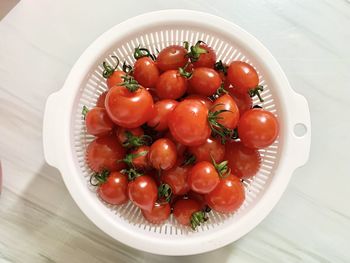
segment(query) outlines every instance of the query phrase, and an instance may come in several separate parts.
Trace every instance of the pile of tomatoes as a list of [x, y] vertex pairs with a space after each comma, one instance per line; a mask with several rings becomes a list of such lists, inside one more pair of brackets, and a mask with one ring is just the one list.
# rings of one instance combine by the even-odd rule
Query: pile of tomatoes
[[278, 135], [279, 127], [276, 117], [271, 113], [259, 107], [252, 105], [252, 96], [258, 96], [261, 101], [260, 92], [264, 89], [259, 84], [259, 78], [255, 69], [245, 62], [233, 61], [228, 65], [216, 60], [215, 51], [201, 40], [191, 46], [185, 41], [183, 46], [177, 45], [168, 46], [155, 55], [145, 48], [139, 47], [135, 49], [134, 54], [136, 61], [133, 66], [123, 63], [123, 70], [118, 70], [119, 59], [115, 67], [103, 61], [103, 75], [106, 79], [108, 90], [99, 97], [95, 107], [89, 110], [84, 105], [83, 114], [85, 119], [87, 133], [97, 137], [87, 147], [86, 156], [87, 164], [93, 171], [90, 182], [97, 187], [97, 193], [102, 200], [113, 205], [120, 205], [130, 201], [140, 208], [145, 219], [154, 224], [160, 224], [167, 220], [171, 213], [180, 224], [191, 226], [193, 229], [208, 220], [207, 213], [212, 209], [221, 213], [232, 213], [241, 206], [245, 198], [245, 193], [242, 181], [255, 175], [260, 167], [261, 159], [258, 149], [264, 148], [272, 144]]

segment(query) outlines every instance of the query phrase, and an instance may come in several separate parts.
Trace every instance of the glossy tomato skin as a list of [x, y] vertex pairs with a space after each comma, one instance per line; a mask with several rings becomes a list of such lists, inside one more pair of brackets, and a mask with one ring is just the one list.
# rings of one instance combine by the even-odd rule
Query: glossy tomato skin
[[255, 69], [250, 65], [247, 63], [240, 61], [233, 61], [230, 65], [227, 71], [227, 78], [229, 82], [233, 87], [235, 89], [240, 93], [248, 93], [249, 90], [254, 88], [258, 86], [259, 82], [259, 78], [257, 73]]
[[136, 149], [132, 150], [130, 153], [137, 157], [134, 157], [132, 161], [132, 162], [135, 168], [144, 170], [150, 168], [151, 166], [149, 162], [148, 155], [150, 148], [149, 146], [141, 146]]
[[267, 147], [273, 143], [277, 137], [279, 132], [279, 126], [277, 118], [270, 112], [259, 108], [255, 108], [250, 110], [243, 114], [239, 121], [238, 126], [238, 133], [240, 138], [242, 142], [246, 147], [253, 148], [263, 148]]
[[213, 138], [208, 138], [203, 144], [199, 146], [189, 147], [189, 152], [195, 156], [196, 157], [196, 161], [199, 162], [203, 161], [212, 162], [212, 158], [218, 163], [222, 161], [223, 161], [225, 154], [225, 145], [223, 145], [220, 141], [220, 140]]
[[109, 116], [113, 122], [122, 127], [129, 128], [135, 128], [140, 126], [148, 121], [154, 114], [154, 106], [152, 97], [148, 91], [142, 87], [137, 90], [133, 92], [129, 91], [126, 87], [121, 86], [117, 86], [110, 89], [106, 97], [105, 105]]
[[105, 136], [97, 138], [88, 145], [86, 153], [87, 164], [92, 170], [96, 172], [100, 172], [105, 169], [111, 171], [118, 171], [125, 168], [125, 164], [117, 161], [124, 158], [126, 153], [124, 148], [122, 147], [114, 136]]
[[127, 189], [128, 185], [128, 181], [127, 176], [119, 172], [116, 171], [111, 173], [108, 177], [106, 182], [100, 185], [97, 191], [99, 196], [101, 197], [101, 199], [110, 204], [115, 205], [120, 205], [126, 203], [128, 200]]
[[151, 145], [149, 153], [149, 158], [150, 162], [155, 169], [160, 170], [168, 170], [172, 168], [175, 164], [177, 160], [177, 152], [175, 144], [169, 139], [165, 138], [162, 138], [157, 140]]
[[210, 47], [207, 45], [203, 43], [202, 42], [199, 46], [199, 47], [204, 49], [208, 52], [206, 53], [200, 54], [200, 55], [197, 61], [193, 62], [193, 67], [196, 68], [202, 67], [213, 68], [216, 61], [216, 54], [214, 50]]
[[251, 109], [253, 105], [252, 99], [249, 95], [248, 93], [242, 93], [244, 94], [237, 92], [234, 88], [230, 88], [228, 89], [227, 89], [230, 95], [234, 100], [239, 110], [240, 116], [241, 116], [247, 111]]
[[211, 131], [207, 120], [208, 116], [208, 109], [200, 101], [196, 100], [188, 99], [190, 100], [185, 100], [179, 103], [169, 116], [169, 129], [174, 138], [180, 143], [186, 146], [197, 146], [202, 144], [209, 138]]
[[194, 92], [197, 94], [205, 96], [210, 96], [214, 94], [220, 86], [221, 84], [221, 80], [220, 75], [213, 69], [204, 67], [194, 68], [193, 74], [189, 81], [189, 83]]
[[147, 57], [142, 57], [135, 62], [133, 75], [137, 82], [141, 85], [145, 87], [150, 88], [155, 87], [156, 84], [159, 78], [160, 73], [155, 63], [151, 58]]
[[220, 97], [214, 101], [212, 109], [212, 111], [228, 110], [227, 112], [223, 112], [219, 115], [221, 119], [217, 119], [217, 122], [221, 124], [225, 127], [229, 129], [234, 129], [237, 125], [239, 118], [240, 117], [238, 108], [235, 102], [230, 95], [226, 94]]
[[220, 181], [216, 188], [211, 192], [205, 196], [206, 201], [209, 207], [218, 212], [223, 213], [230, 213], [238, 209], [243, 203], [245, 199], [245, 193], [243, 185], [238, 177], [234, 176], [232, 174], [228, 176], [220, 180]]
[[188, 58], [186, 57], [187, 51], [184, 47], [177, 45], [172, 45], [167, 47], [160, 51], [157, 57], [156, 62], [156, 63], [158, 67], [161, 71], [174, 70], [178, 70], [178, 68], [183, 67], [184, 67], [187, 62], [188, 62]]
[[156, 184], [154, 180], [150, 177], [146, 175], [144, 175], [137, 177], [132, 181], [129, 182], [128, 187], [128, 195], [131, 201], [137, 206], [146, 211], [151, 211], [157, 199], [158, 193], [157, 185]]
[[96, 107], [105, 108], [105, 100], [107, 93], [107, 91], [103, 92], [98, 98], [96, 103]]
[[162, 177], [162, 181], [170, 186], [174, 195], [183, 195], [187, 193], [190, 189], [187, 179], [191, 168], [191, 166], [181, 166], [181, 163], [178, 162], [174, 167], [169, 170], [162, 172], [161, 179]]
[[112, 131], [114, 127], [114, 123], [112, 121], [109, 117], [106, 110], [103, 108], [95, 107], [87, 112], [85, 119], [87, 133], [96, 136], [101, 136], [106, 135]]
[[169, 71], [165, 71], [162, 75], [161, 74], [158, 81], [156, 85], [156, 92], [159, 98], [162, 99], [177, 99], [183, 96], [185, 93], [187, 89], [187, 79], [184, 77], [180, 75], [178, 70], [167, 70]]
[[147, 125], [153, 128], [154, 130], [159, 131], [164, 131], [168, 129], [168, 124], [169, 114], [174, 110], [178, 103], [177, 101], [169, 99], [165, 99], [167, 100], [161, 100], [155, 103], [154, 105], [154, 109], [155, 113], [153, 118], [150, 119], [147, 123]]
[[177, 201], [174, 205], [173, 210], [173, 214], [177, 222], [180, 224], [189, 226], [190, 224], [190, 220], [193, 213], [200, 211], [200, 205], [197, 201], [190, 199], [182, 199]]
[[111, 76], [107, 78], [106, 83], [107, 81], [107, 86], [109, 89], [115, 86], [120, 86], [124, 81], [123, 77], [127, 74], [125, 72], [118, 70], [116, 72], [115, 70]]
[[232, 174], [240, 178], [248, 179], [254, 176], [258, 171], [260, 167], [261, 163], [261, 159], [260, 154], [258, 150], [249, 148], [244, 146], [241, 142], [235, 142], [234, 141], [226, 143], [226, 153], [225, 158], [228, 162], [228, 166], [231, 170]]
[[126, 142], [127, 142], [128, 138], [127, 137], [127, 132], [129, 132], [133, 135], [137, 137], [140, 137], [145, 134], [144, 133], [143, 129], [139, 127], [135, 128], [129, 129], [122, 127], [118, 127], [117, 131], [116, 129], [116, 134], [118, 141], [122, 144]]
[[167, 220], [169, 218], [171, 211], [171, 209], [169, 203], [155, 203], [151, 211], [141, 210], [143, 215], [147, 221], [153, 224], [160, 224]]
[[187, 148], [187, 147], [183, 145], [177, 141], [176, 140], [172, 135], [170, 131], [167, 131], [164, 136], [164, 138], [168, 138], [169, 139], [175, 144], [177, 152], [178, 157], [179, 157], [178, 159], [183, 156]]
[[196, 163], [192, 168], [189, 174], [188, 179], [188, 183], [192, 191], [202, 194], [207, 194], [214, 190], [217, 185], [218, 185], [220, 180], [217, 172], [215, 168], [212, 164], [212, 163], [206, 161], [203, 161]]
[[189, 99], [193, 99], [198, 100], [205, 105], [208, 109], [208, 110], [212, 107], [213, 103], [211, 100], [204, 96], [199, 95], [195, 94], [191, 94], [184, 98], [184, 100]]

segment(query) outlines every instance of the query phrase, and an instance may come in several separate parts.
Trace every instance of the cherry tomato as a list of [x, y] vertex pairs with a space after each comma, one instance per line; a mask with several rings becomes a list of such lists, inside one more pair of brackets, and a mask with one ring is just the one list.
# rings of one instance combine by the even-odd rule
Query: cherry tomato
[[187, 146], [194, 146], [203, 144], [210, 135], [211, 131], [208, 122], [208, 110], [205, 105], [197, 100], [189, 99], [183, 101], [179, 103], [169, 116], [169, 121], [168, 123], [170, 131], [174, 138], [180, 143]]
[[238, 92], [233, 88], [228, 88], [230, 89], [227, 89], [230, 95], [234, 100], [239, 110], [240, 116], [241, 116], [247, 111], [252, 108], [252, 103], [253, 105], [252, 99], [247, 92], [242, 94]]
[[220, 97], [214, 101], [211, 111], [214, 111], [227, 110], [227, 112], [223, 112], [219, 114], [219, 118], [216, 121], [221, 124], [225, 127], [229, 129], [234, 129], [237, 125], [239, 118], [239, 111], [237, 106], [235, 102], [230, 95], [226, 94]]
[[153, 224], [160, 224], [167, 220], [169, 218], [171, 211], [171, 209], [169, 203], [164, 203], [158, 204], [160, 203], [155, 203], [151, 211], [141, 210], [143, 215], [147, 221], [148, 221]]
[[254, 176], [258, 171], [260, 167], [261, 162], [261, 158], [259, 152], [255, 149], [248, 148], [244, 146], [241, 142], [237, 142], [231, 141], [233, 142], [226, 143], [226, 151], [225, 158], [228, 162], [228, 166], [231, 170], [232, 174], [240, 178], [250, 178]]
[[130, 153], [132, 157], [132, 164], [135, 168], [140, 169], [145, 169], [150, 168], [150, 164], [148, 158], [148, 154], [150, 150], [150, 147], [148, 146], [141, 146], [136, 149], [131, 151]]
[[150, 88], [155, 87], [156, 84], [159, 78], [159, 71], [155, 63], [151, 58], [147, 57], [142, 57], [135, 62], [133, 75], [137, 82], [139, 82], [142, 86]]
[[189, 80], [191, 87], [194, 91], [196, 93], [200, 95], [206, 96], [210, 96], [214, 94], [221, 85], [221, 80], [220, 75], [213, 69], [204, 67], [200, 67], [194, 69], [192, 77]]
[[128, 182], [127, 176], [119, 172], [112, 172], [108, 177], [106, 182], [102, 183], [99, 187], [97, 191], [102, 200], [103, 200], [108, 203], [114, 205], [119, 205], [127, 202], [128, 200], [127, 190]]
[[192, 94], [184, 98], [184, 100], [189, 99], [194, 99], [198, 100], [202, 103], [209, 109], [212, 107], [213, 102], [209, 99], [207, 97], [195, 94]]
[[205, 209], [207, 204], [206, 205], [205, 196], [206, 195], [200, 194], [190, 190], [187, 194], [188, 198], [191, 199], [192, 199], [196, 201], [200, 204], [200, 208], [201, 210]]
[[132, 181], [129, 182], [128, 187], [128, 194], [131, 201], [137, 206], [146, 211], [151, 211], [156, 201], [158, 195], [158, 191], [157, 186], [154, 180], [150, 177], [146, 175], [142, 175], [137, 177]]
[[135, 128], [140, 126], [148, 121], [154, 114], [154, 106], [152, 97], [148, 91], [141, 86], [135, 91], [129, 91], [127, 87], [121, 86], [117, 86], [110, 89], [106, 97], [106, 109], [110, 118], [111, 118], [113, 122], [120, 126], [127, 128]]
[[105, 108], [105, 100], [107, 93], [107, 91], [103, 92], [98, 98], [96, 103], [96, 107]]
[[116, 132], [116, 135], [118, 140], [122, 145], [128, 141], [127, 132], [131, 133], [133, 136], [140, 137], [143, 135], [144, 135], [144, 131], [139, 127], [130, 129], [122, 128], [124, 127], [119, 127]]
[[216, 61], [216, 56], [215, 52], [212, 48], [207, 45], [203, 43], [200, 43], [199, 46], [202, 50], [203, 49], [207, 51], [207, 53], [200, 54], [200, 55], [197, 61], [193, 62], [193, 64], [194, 68], [205, 67], [209, 68], [213, 68]]
[[170, 132], [171, 131], [169, 131], [165, 133], [164, 138], [168, 138], [169, 139], [175, 144], [177, 152], [178, 157], [182, 157], [187, 148], [187, 147], [176, 141], [175, 139]]
[[242, 93], [248, 93], [250, 89], [253, 89], [258, 86], [259, 82], [259, 78], [257, 73], [255, 69], [250, 65], [247, 63], [240, 61], [233, 61], [230, 65], [227, 71], [227, 77], [229, 82], [234, 88], [237, 92]]
[[210, 162], [212, 162], [212, 158], [218, 163], [222, 161], [224, 159], [225, 153], [225, 145], [223, 145], [220, 141], [220, 140], [212, 138], [208, 138], [205, 143], [199, 146], [189, 147], [189, 152], [195, 156], [197, 162], [205, 161]]
[[126, 73], [122, 71], [118, 70], [116, 71], [114, 71], [114, 72], [111, 76], [107, 78], [107, 86], [109, 89], [115, 86], [117, 86], [122, 85], [120, 84], [124, 82], [124, 79], [122, 77], [126, 75]]
[[153, 167], [159, 170], [168, 170], [172, 168], [175, 164], [177, 159], [177, 152], [175, 144], [170, 140], [165, 138], [161, 138], [156, 141], [151, 145], [149, 153], [149, 160]]
[[200, 211], [201, 208], [199, 203], [197, 201], [190, 199], [182, 199], [177, 201], [174, 205], [173, 210], [173, 214], [177, 222], [180, 224], [189, 226], [190, 224], [191, 218], [193, 213]]
[[187, 193], [190, 189], [187, 180], [189, 172], [191, 168], [190, 166], [181, 166], [181, 162], [177, 162], [177, 163], [172, 169], [162, 172], [161, 178], [164, 183], [168, 184], [171, 188], [174, 195], [183, 195]]
[[270, 112], [262, 109], [255, 108], [247, 111], [240, 119], [238, 125], [238, 133], [240, 138], [242, 142], [246, 147], [253, 148], [263, 148], [267, 147], [273, 143], [277, 137], [279, 130], [279, 126], [277, 118]]
[[178, 70], [178, 68], [183, 67], [184, 67], [188, 60], [187, 55], [186, 57], [187, 51], [184, 47], [177, 45], [172, 45], [167, 47], [160, 51], [157, 57], [156, 62], [158, 67], [161, 71], [174, 70]]
[[210, 192], [215, 189], [215, 188], [219, 183], [220, 179], [218, 174], [214, 166], [209, 162], [205, 161], [201, 161], [201, 162], [196, 163], [192, 168], [189, 174], [188, 179], [188, 183], [192, 191], [202, 194], [206, 194]]
[[147, 123], [147, 125], [153, 128], [154, 130], [159, 131], [164, 131], [168, 129], [168, 121], [169, 115], [174, 109], [177, 106], [178, 102], [174, 100], [162, 100], [155, 103], [154, 106], [155, 113], [154, 117], [150, 119]]
[[85, 115], [85, 120], [87, 132], [89, 134], [97, 136], [101, 136], [106, 135], [111, 132], [114, 126], [114, 124], [110, 118], [109, 117], [106, 110], [103, 108], [95, 107], [87, 112], [86, 117]]
[[239, 178], [232, 175], [232, 174], [228, 176], [220, 180], [220, 181], [216, 188], [211, 192], [205, 196], [205, 198], [209, 207], [220, 213], [230, 213], [238, 209], [242, 204], [245, 198], [245, 193], [244, 188]]
[[114, 136], [106, 136], [97, 138], [88, 145], [86, 152], [86, 157], [88, 166], [95, 172], [100, 172], [104, 169], [111, 171], [118, 171], [125, 168], [125, 164], [118, 161], [124, 158], [125, 154], [125, 149], [122, 147]]
[[156, 90], [157, 94], [160, 99], [177, 99], [183, 96], [185, 93], [187, 89], [187, 80], [185, 77], [181, 76], [178, 70], [170, 70], [166, 71], [160, 76], [158, 81], [156, 85]]

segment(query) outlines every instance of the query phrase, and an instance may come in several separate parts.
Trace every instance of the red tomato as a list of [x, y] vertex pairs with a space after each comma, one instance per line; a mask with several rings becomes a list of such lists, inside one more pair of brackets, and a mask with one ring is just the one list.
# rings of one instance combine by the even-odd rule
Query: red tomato
[[201, 210], [205, 209], [207, 204], [206, 203], [205, 199], [205, 195], [197, 193], [193, 191], [189, 191], [187, 194], [188, 198], [191, 199], [192, 199], [196, 201], [200, 204], [200, 208]]
[[155, 87], [156, 84], [159, 78], [159, 71], [154, 61], [149, 57], [142, 57], [135, 62], [134, 67], [133, 75], [137, 82], [139, 82], [142, 86], [150, 88]]
[[189, 152], [195, 156], [196, 157], [196, 161], [199, 162], [203, 161], [212, 162], [212, 158], [218, 163], [222, 161], [224, 159], [225, 151], [225, 145], [222, 144], [219, 139], [208, 138], [205, 143], [201, 144], [203, 145], [193, 147], [189, 147]]
[[140, 136], [144, 135], [144, 131], [139, 127], [131, 129], [127, 129], [122, 127], [119, 127], [116, 132], [117, 137], [119, 142], [123, 145], [123, 144], [127, 143], [128, 139], [127, 134], [128, 132], [134, 136], [137, 137], [142, 137]]
[[114, 72], [111, 76], [107, 78], [107, 86], [109, 89], [115, 86], [120, 86], [124, 81], [124, 79], [122, 77], [126, 75], [126, 73], [122, 71], [118, 70], [116, 71], [114, 71]]
[[237, 106], [235, 102], [230, 95], [226, 94], [220, 97], [214, 101], [212, 108], [212, 112], [223, 110], [227, 110], [227, 112], [223, 112], [219, 114], [219, 118], [216, 119], [217, 123], [221, 124], [225, 127], [229, 129], [234, 129], [237, 125], [239, 118], [239, 111]]
[[187, 180], [189, 172], [191, 168], [190, 166], [183, 166], [178, 162], [172, 169], [162, 172], [161, 178], [164, 183], [168, 184], [171, 188], [174, 195], [183, 195], [187, 193], [190, 189]]
[[214, 69], [202, 67], [199, 67], [194, 69], [192, 76], [189, 80], [189, 84], [190, 84], [195, 93], [205, 96], [210, 96], [214, 94], [221, 85], [222, 82], [220, 76]]
[[169, 218], [171, 211], [171, 209], [169, 203], [160, 203], [162, 204], [157, 203], [156, 202], [151, 211], [141, 210], [143, 215], [147, 221], [148, 221], [153, 224], [160, 224], [167, 220]]
[[125, 149], [122, 147], [114, 136], [106, 136], [97, 138], [88, 145], [86, 152], [86, 157], [88, 166], [95, 172], [99, 172], [105, 169], [111, 171], [118, 171], [125, 168], [125, 164], [117, 161], [124, 158], [125, 154]]
[[161, 138], [156, 141], [151, 145], [149, 153], [149, 160], [153, 167], [159, 170], [168, 170], [172, 168], [175, 164], [177, 159], [177, 152], [175, 144], [170, 140], [165, 138]]
[[88, 135], [89, 134], [97, 136], [101, 136], [106, 135], [111, 132], [114, 126], [114, 124], [110, 118], [109, 117], [106, 110], [103, 108], [95, 107], [87, 112], [85, 119], [86, 127]]
[[205, 198], [209, 207], [220, 213], [230, 213], [238, 209], [242, 204], [245, 198], [245, 193], [244, 188], [239, 178], [232, 175], [232, 174], [230, 175], [220, 180], [220, 181], [216, 188], [211, 192], [205, 196]]
[[231, 88], [227, 89], [227, 90], [236, 103], [239, 110], [240, 116], [241, 116], [247, 111], [252, 108], [252, 103], [253, 105], [252, 99], [247, 92], [243, 94], [239, 93], [233, 88]]
[[117, 86], [110, 89], [106, 97], [106, 109], [110, 118], [111, 118], [113, 122], [120, 126], [127, 128], [135, 128], [140, 126], [148, 121], [154, 114], [154, 106], [152, 97], [148, 91], [141, 86], [135, 91], [129, 91], [127, 87], [121, 86]]
[[106, 182], [101, 184], [97, 190], [98, 194], [101, 198], [101, 199], [110, 204], [115, 205], [119, 205], [127, 202], [128, 200], [127, 190], [128, 182], [127, 176], [119, 172], [112, 172], [108, 177]]
[[157, 185], [156, 184], [154, 180], [150, 177], [146, 175], [142, 175], [137, 177], [132, 181], [129, 182], [128, 187], [128, 194], [131, 201], [137, 206], [146, 211], [151, 211], [157, 199], [158, 193]]
[[253, 89], [257, 87], [259, 83], [259, 79], [258, 75], [256, 71], [252, 66], [247, 63], [240, 61], [233, 61], [230, 65], [227, 71], [227, 77], [229, 82], [234, 88], [237, 92], [242, 93], [248, 93], [250, 89]]
[[200, 211], [201, 208], [199, 203], [197, 201], [189, 199], [181, 199], [175, 203], [173, 209], [173, 214], [178, 223], [184, 225], [190, 226], [191, 222], [191, 218], [193, 213]]
[[187, 148], [187, 147], [176, 141], [175, 139], [170, 132], [171, 131], [169, 131], [165, 133], [164, 138], [167, 138], [171, 140], [175, 144], [177, 151], [177, 153], [178, 157], [182, 157], [185, 152]]
[[141, 146], [136, 149], [131, 151], [130, 153], [132, 157], [132, 164], [135, 168], [140, 169], [145, 169], [150, 168], [150, 164], [148, 158], [148, 154], [150, 150], [150, 147], [148, 146]]
[[183, 67], [184, 67], [188, 60], [187, 56], [187, 51], [184, 47], [177, 45], [172, 45], [167, 47], [160, 51], [157, 57], [156, 62], [156, 63], [158, 67], [161, 71], [174, 70], [178, 70], [178, 68]]
[[193, 63], [194, 68], [205, 67], [209, 68], [213, 68], [216, 61], [216, 56], [215, 52], [212, 48], [207, 45], [203, 43], [198, 44], [199, 48], [203, 49], [207, 51], [207, 53], [200, 54], [198, 59], [195, 61]]
[[238, 125], [238, 133], [240, 138], [242, 142], [246, 147], [253, 148], [263, 148], [267, 147], [273, 143], [277, 137], [279, 130], [279, 126], [277, 118], [270, 112], [262, 109], [255, 108], [248, 111], [240, 118]]
[[150, 119], [147, 123], [147, 125], [153, 128], [154, 130], [159, 131], [164, 131], [168, 129], [168, 121], [169, 115], [174, 109], [177, 106], [178, 102], [174, 100], [162, 100], [155, 103], [154, 106], [155, 113], [154, 117]]
[[203, 144], [210, 135], [211, 131], [208, 122], [208, 109], [202, 103], [197, 100], [192, 100], [188, 99], [181, 102], [176, 107], [169, 116], [169, 121], [168, 123], [170, 131], [174, 138], [180, 143], [184, 145], [190, 146], [194, 146]]
[[202, 161], [197, 163], [192, 167], [192, 168], [189, 174], [188, 179], [188, 183], [192, 191], [202, 194], [207, 194], [214, 190], [217, 185], [218, 185], [220, 180], [217, 172], [214, 166], [210, 163], [206, 161]]
[[183, 100], [190, 99], [194, 99], [198, 100], [205, 105], [208, 109], [209, 110], [212, 106], [213, 102], [209, 99], [207, 97], [195, 94], [192, 94], [188, 96]]
[[181, 76], [178, 70], [170, 70], [166, 71], [160, 76], [158, 81], [156, 85], [156, 90], [157, 94], [160, 99], [177, 99], [183, 96], [185, 93], [187, 89], [187, 80], [185, 77]]
[[107, 91], [103, 92], [98, 98], [96, 103], [96, 107], [106, 108], [105, 107], [105, 100], [107, 93]]
[[261, 158], [259, 152], [255, 149], [248, 148], [244, 146], [241, 142], [237, 142], [231, 141], [233, 142], [226, 143], [226, 153], [225, 158], [228, 162], [228, 166], [231, 170], [232, 174], [240, 178], [250, 178], [254, 176], [258, 171], [260, 167], [261, 162]]

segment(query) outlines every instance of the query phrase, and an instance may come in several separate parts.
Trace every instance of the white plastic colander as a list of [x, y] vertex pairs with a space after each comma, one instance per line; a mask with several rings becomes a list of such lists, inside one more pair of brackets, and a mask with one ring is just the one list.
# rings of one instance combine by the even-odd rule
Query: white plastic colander
[[[223, 246], [238, 239], [255, 227], [271, 210], [280, 198], [294, 170], [305, 163], [308, 158], [311, 137], [309, 109], [306, 99], [292, 90], [280, 66], [266, 48], [255, 38], [234, 24], [223, 19], [206, 13], [184, 10], [166, 10], [140, 15], [115, 26], [92, 43], [81, 56], [72, 69], [62, 89], [48, 97], [46, 104], [43, 128], [43, 139], [46, 162], [60, 170], [66, 185], [75, 201], [84, 213], [102, 230], [117, 240], [135, 248], [156, 254], [171, 255], [186, 255], [206, 252]], [[85, 160], [86, 147], [93, 137], [86, 134], [84, 122], [81, 113], [83, 105], [92, 108], [95, 104], [98, 97], [106, 88], [101, 65], [103, 61], [116, 64], [111, 55], [115, 55], [123, 61], [133, 64], [133, 49], [139, 45], [144, 46], [154, 53], [171, 44], [182, 44], [186, 39], [191, 45], [200, 39], [216, 50], [217, 58], [227, 63], [233, 60], [241, 60], [252, 64], [258, 71], [260, 78], [260, 84], [264, 85], [265, 91], [261, 94], [265, 101], [261, 105], [257, 100], [255, 103], [274, 113], [278, 117], [280, 125], [280, 134], [278, 140], [268, 148], [261, 150], [262, 166], [257, 175], [250, 180], [245, 181], [246, 199], [241, 208], [233, 214], [227, 215], [210, 212], [209, 221], [198, 228], [195, 232], [186, 227], [178, 225], [172, 217], [163, 225], [153, 225], [144, 220], [138, 208], [130, 203], [120, 206], [111, 206], [102, 202], [88, 182], [92, 172], [87, 166]], [[295, 131], [296, 125], [302, 125], [307, 132], [301, 136], [296, 136]]]

